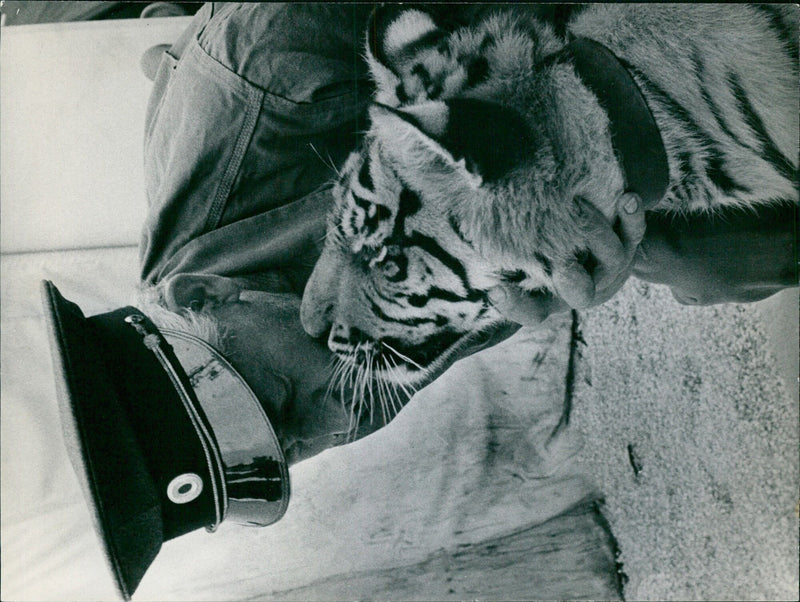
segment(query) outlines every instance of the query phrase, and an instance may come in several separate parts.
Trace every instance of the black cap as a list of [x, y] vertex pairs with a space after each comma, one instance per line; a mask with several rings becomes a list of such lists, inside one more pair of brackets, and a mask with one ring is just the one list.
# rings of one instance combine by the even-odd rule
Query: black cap
[[[89, 504], [94, 523], [122, 597], [129, 599], [158, 553], [163, 542], [202, 527], [212, 530], [224, 519], [230, 505], [239, 523], [267, 525], [281, 517], [289, 501], [288, 472], [274, 432], [254, 395], [231, 366], [203, 342], [184, 335], [177, 342], [181, 350], [196, 349], [205, 354], [190, 379], [164, 336], [141, 311], [131, 306], [87, 318], [76, 304], [65, 299], [51, 281], [41, 283], [45, 314], [52, 351], [62, 423], [69, 455]], [[213, 378], [222, 372], [236, 382], [207, 395], [203, 394], [203, 371]], [[263, 418], [263, 423], [247, 442], [237, 447], [237, 419], [251, 425]], [[193, 386], [216, 405], [205, 413]], [[242, 460], [241, 448], [259, 450], [252, 462]], [[250, 487], [239, 496], [244, 473]], [[228, 403], [234, 410], [220, 412], [215, 409]], [[253, 417], [253, 405], [258, 406], [258, 416]], [[258, 519], [250, 520], [247, 515], [255, 513]], [[242, 390], [249, 401], [242, 402]]]

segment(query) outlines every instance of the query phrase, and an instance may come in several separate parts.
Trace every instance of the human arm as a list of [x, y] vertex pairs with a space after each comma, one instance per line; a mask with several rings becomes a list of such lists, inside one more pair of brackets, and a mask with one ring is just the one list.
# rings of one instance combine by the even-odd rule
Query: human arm
[[[491, 295], [495, 307], [509, 319], [524, 325], [536, 325], [551, 315], [575, 307], [595, 305], [609, 300], [631, 274], [645, 281], [668, 285], [680, 303], [703, 305], [728, 302], [751, 302], [766, 298], [785, 288], [798, 285], [797, 241], [798, 223], [798, 207], [793, 202], [746, 210], [733, 208], [721, 209], [712, 214], [698, 214], [687, 216], [650, 212], [644, 214], [640, 207], [633, 213], [620, 213], [631, 234], [621, 236], [622, 251], [609, 235], [613, 231], [595, 214], [596, 226], [593, 248], [606, 253], [608, 267], [595, 270], [591, 275], [576, 263], [555, 278], [560, 297], [542, 294], [531, 295], [512, 285], [495, 288]], [[565, 299], [578, 299], [581, 303], [567, 303]]]
[[683, 216], [653, 213], [647, 213], [647, 231], [634, 260], [633, 274], [640, 279], [669, 286], [680, 303], [704, 305], [728, 302], [751, 302], [765, 298], [785, 288], [798, 285], [797, 241], [798, 225], [798, 205], [791, 202], [749, 209], [723, 208], [714, 213]]

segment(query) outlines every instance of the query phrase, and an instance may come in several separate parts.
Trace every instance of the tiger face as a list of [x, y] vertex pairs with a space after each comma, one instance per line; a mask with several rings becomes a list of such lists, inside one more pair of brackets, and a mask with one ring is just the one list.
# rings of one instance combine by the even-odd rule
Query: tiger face
[[487, 329], [503, 321], [487, 301], [487, 290], [497, 282], [491, 268], [461, 235], [455, 221], [446, 215], [447, 204], [434, 202], [428, 191], [415, 187], [410, 172], [393, 167], [385, 143], [372, 138], [362, 151], [349, 157], [334, 188], [335, 208], [331, 214], [323, 252], [306, 287], [301, 313], [304, 328], [315, 337], [328, 333], [328, 346], [344, 364], [363, 369], [380, 380], [414, 386]]

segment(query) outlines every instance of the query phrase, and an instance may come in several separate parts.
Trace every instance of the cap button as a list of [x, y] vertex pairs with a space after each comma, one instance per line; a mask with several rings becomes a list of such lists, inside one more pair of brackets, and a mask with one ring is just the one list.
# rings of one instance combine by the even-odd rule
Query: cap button
[[201, 493], [203, 489], [203, 482], [200, 476], [194, 473], [184, 473], [173, 478], [167, 487], [167, 496], [173, 503], [180, 504], [184, 504], [195, 500]]

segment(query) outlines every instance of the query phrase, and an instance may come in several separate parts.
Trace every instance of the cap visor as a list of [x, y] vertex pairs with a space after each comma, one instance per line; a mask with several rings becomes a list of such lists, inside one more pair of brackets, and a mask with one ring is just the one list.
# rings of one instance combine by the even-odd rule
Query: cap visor
[[87, 499], [95, 527], [100, 536], [104, 551], [123, 598], [129, 600], [163, 543], [163, 530], [159, 497], [116, 391], [106, 363], [108, 356], [96, 331], [77, 305], [65, 299], [51, 281], [42, 281], [42, 288], [45, 319], [52, 351], [57, 392], [65, 441], [71, 461]]

